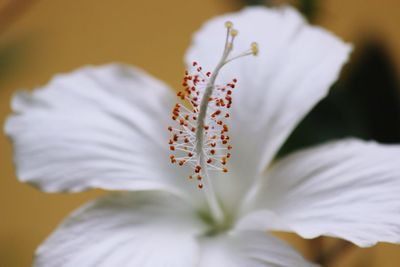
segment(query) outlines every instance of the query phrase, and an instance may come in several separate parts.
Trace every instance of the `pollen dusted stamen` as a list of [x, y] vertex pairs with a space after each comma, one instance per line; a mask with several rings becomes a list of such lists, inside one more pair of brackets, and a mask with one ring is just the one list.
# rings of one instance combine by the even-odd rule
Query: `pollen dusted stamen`
[[[237, 82], [236, 77], [226, 84], [220, 85], [215, 85], [216, 78], [221, 68], [227, 63], [238, 58], [249, 55], [258, 55], [258, 45], [254, 42], [250, 44], [250, 49], [234, 57], [228, 58], [233, 48], [234, 41], [238, 34], [237, 30], [233, 28], [233, 23], [228, 21], [224, 24], [227, 30], [225, 48], [221, 60], [213, 72], [208, 71], [204, 72], [202, 67], [196, 62], [192, 62], [192, 67], [190, 71], [186, 71], [182, 82], [183, 90], [176, 94], [179, 98], [188, 102], [192, 107], [188, 108], [181, 104], [177, 103], [173, 109], [172, 114], [172, 119], [178, 123], [176, 129], [169, 125], [168, 130], [171, 132], [172, 136], [168, 143], [170, 146], [170, 150], [176, 153], [176, 155], [170, 155], [171, 163], [177, 163], [181, 166], [186, 165], [191, 165], [195, 174], [201, 173], [203, 174], [208, 170], [215, 170], [224, 172], [228, 172], [227, 161], [230, 157], [230, 151], [232, 147], [229, 143], [230, 138], [228, 126], [226, 122], [230, 115], [229, 110], [232, 104], [232, 94]], [[199, 188], [203, 188], [203, 183], [199, 182]]]
[[230, 54], [233, 49], [235, 39], [239, 32], [233, 28], [233, 23], [229, 21], [225, 22], [226, 32], [226, 40], [222, 56], [214, 71], [208, 71], [204, 72], [202, 66], [197, 62], [193, 62], [190, 70], [186, 71], [182, 83], [183, 89], [176, 94], [182, 101], [186, 101], [190, 107], [177, 103], [173, 109], [171, 119], [176, 122], [176, 127], [168, 126], [168, 131], [170, 131], [172, 136], [168, 142], [170, 149], [173, 153], [170, 158], [171, 163], [181, 166], [188, 165], [192, 167], [192, 173], [189, 177], [190, 180], [197, 180], [199, 190], [204, 188], [211, 209], [216, 218], [223, 216], [209, 179], [208, 171], [219, 171], [224, 173], [228, 172], [227, 164], [228, 160], [231, 156], [231, 151], [232, 147], [230, 143], [229, 129], [227, 121], [231, 116], [229, 111], [232, 105], [233, 93], [236, 87], [237, 79], [235, 78], [224, 84], [217, 85], [215, 82], [221, 68], [227, 63], [238, 58], [250, 55], [258, 55], [258, 49], [257, 43], [251, 43], [250, 49], [236, 56], [229, 58]]
[[[204, 74], [197, 62], [193, 62], [194, 72], [186, 73], [183, 80], [184, 90], [177, 94], [180, 98], [188, 101], [192, 105], [189, 109], [178, 103], [174, 107], [172, 113], [172, 119], [178, 123], [177, 127], [168, 126], [168, 129], [171, 133], [171, 139], [167, 142], [170, 146], [170, 150], [178, 153], [170, 156], [171, 163], [176, 163], [181, 166], [188, 164], [193, 167], [193, 171], [197, 174], [201, 172], [201, 164], [200, 156], [196, 148], [197, 141], [196, 134], [199, 126], [197, 120], [200, 111], [201, 95], [207, 83], [210, 72]], [[212, 95], [208, 100], [208, 105], [207, 114], [205, 118], [202, 133], [204, 135], [203, 156], [205, 157], [208, 169], [227, 172], [226, 164], [226, 160], [220, 160], [228, 158], [229, 142], [230, 138], [229, 133], [229, 128], [225, 121], [230, 117], [229, 110], [232, 104], [232, 91], [238, 80], [234, 79], [227, 84], [216, 86]], [[199, 188], [202, 188], [201, 184], [201, 179], [198, 179]]]

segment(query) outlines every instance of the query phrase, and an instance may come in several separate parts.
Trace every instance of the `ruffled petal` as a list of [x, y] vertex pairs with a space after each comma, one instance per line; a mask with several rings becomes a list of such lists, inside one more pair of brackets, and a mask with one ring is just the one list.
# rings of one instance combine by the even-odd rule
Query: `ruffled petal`
[[199, 247], [195, 236], [204, 230], [204, 226], [188, 206], [181, 199], [162, 193], [143, 192], [139, 193], [116, 194], [101, 198], [83, 207], [71, 215], [56, 230], [37, 250], [34, 263], [34, 267], [71, 267], [75, 266], [86, 267], [130, 267], [134, 266], [149, 267], [182, 267], [195, 266], [199, 259]]
[[264, 183], [260, 185], [258, 194], [254, 201], [254, 209], [259, 211], [251, 213], [243, 218], [238, 227], [242, 229], [267, 229], [293, 231], [306, 238], [312, 238], [322, 235], [332, 236], [342, 238], [352, 242], [362, 247], [370, 246], [380, 242], [400, 243], [400, 145], [383, 145], [368, 141], [350, 140], [333, 142], [295, 153], [277, 162], [268, 173]]
[[[218, 79], [220, 83], [227, 83], [233, 78], [238, 78], [238, 85], [233, 94], [233, 103], [230, 122], [230, 131], [233, 148], [230, 169], [234, 177], [219, 178], [219, 190], [227, 197], [240, 196], [242, 191], [247, 189], [253, 178], [262, 172], [269, 163], [292, 130], [298, 123], [328, 91], [331, 85], [337, 78], [343, 64], [347, 61], [351, 47], [330, 33], [318, 27], [310, 26], [295, 9], [288, 7], [272, 9], [261, 7], [250, 7], [238, 12], [221, 16], [209, 21], [194, 36], [193, 43], [187, 52], [186, 59], [187, 65], [194, 60], [199, 62], [205, 70], [213, 70], [221, 56], [225, 39], [224, 21], [232, 21], [234, 26], [239, 32], [234, 44], [234, 53], [240, 53], [249, 49], [251, 42], [256, 41], [259, 45], [259, 56], [242, 58], [226, 65], [222, 70]], [[238, 186], [229, 186], [234, 183]], [[233, 205], [237, 204], [229, 200]]]
[[294, 267], [306, 267], [315, 266], [307, 261], [293, 249], [286, 244], [272, 236], [264, 232], [258, 231], [237, 231], [227, 235], [223, 235], [213, 238], [204, 239], [201, 245], [202, 249], [200, 263], [198, 267], [215, 267], [219, 266], [240, 267]]
[[127, 190], [159, 189], [175, 191], [182, 185], [184, 175], [170, 168], [167, 149], [169, 114], [174, 98], [168, 87], [164, 84], [138, 69], [120, 64], [111, 64], [98, 67], [85, 67], [68, 74], [58, 75], [45, 86], [32, 92], [21, 92], [15, 95], [12, 104], [15, 113], [6, 122], [5, 131], [12, 139], [14, 146], [17, 175], [21, 181], [31, 183], [45, 191], [79, 191], [94, 187], [106, 189]]

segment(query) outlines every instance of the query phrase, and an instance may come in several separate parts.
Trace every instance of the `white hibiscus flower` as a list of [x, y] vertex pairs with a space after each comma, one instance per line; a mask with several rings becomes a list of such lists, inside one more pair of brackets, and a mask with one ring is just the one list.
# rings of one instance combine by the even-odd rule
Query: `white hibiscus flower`
[[[321, 28], [309, 26], [293, 8], [270, 9], [255, 7], [212, 19], [196, 34], [186, 57], [189, 70], [184, 81], [186, 89], [179, 95], [192, 101], [194, 111], [181, 104], [175, 107], [177, 99], [166, 85], [138, 69], [120, 64], [82, 68], [70, 74], [57, 76], [46, 86], [31, 93], [18, 93], [11, 103], [15, 112], [6, 123], [5, 131], [13, 139], [18, 176], [21, 181], [30, 183], [47, 192], [76, 192], [91, 188], [128, 191], [100, 198], [74, 212], [37, 250], [34, 266], [70, 266], [213, 267], [312, 266], [287, 245], [268, 234], [268, 230], [292, 231], [308, 239], [323, 235], [339, 237], [363, 247], [381, 242], [400, 242], [400, 147], [355, 140], [337, 141], [295, 153], [271, 164], [277, 151], [293, 129], [312, 107], [326, 95], [330, 86], [336, 79], [351, 50], [349, 46]], [[223, 65], [244, 50], [241, 58]], [[171, 108], [176, 121], [171, 121]]]

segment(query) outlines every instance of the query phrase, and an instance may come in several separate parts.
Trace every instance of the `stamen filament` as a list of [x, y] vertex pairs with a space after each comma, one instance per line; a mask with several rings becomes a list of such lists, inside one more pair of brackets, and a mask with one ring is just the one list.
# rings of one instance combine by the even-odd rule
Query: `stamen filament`
[[245, 52], [244, 52], [238, 55], [233, 57], [226, 60], [225, 63], [226, 64], [232, 61], [242, 57], [248, 56], [253, 54], [254, 53], [250, 50]]
[[223, 222], [223, 213], [220, 205], [215, 193], [207, 172], [206, 163], [205, 157], [203, 149], [204, 145], [204, 125], [208, 107], [209, 105], [209, 99], [212, 94], [215, 82], [218, 75], [222, 67], [226, 64], [226, 60], [230, 53], [232, 49], [232, 43], [229, 42], [229, 35], [232, 27], [227, 27], [228, 37], [225, 45], [225, 49], [221, 58], [215, 69], [212, 74], [207, 84], [200, 106], [199, 111], [199, 115], [197, 121], [197, 128], [196, 137], [197, 141], [195, 149], [198, 155], [200, 164], [205, 171], [204, 180], [206, 184], [205, 192], [207, 201], [209, 205], [214, 218], [218, 222]]
[[217, 197], [208, 171], [212, 170], [228, 172], [226, 165], [228, 160], [231, 156], [230, 151], [232, 147], [229, 143], [229, 128], [225, 122], [230, 116], [229, 110], [232, 103], [232, 91], [238, 81], [235, 79], [224, 85], [216, 85], [216, 80], [223, 66], [235, 59], [250, 55], [256, 55], [258, 52], [258, 47], [256, 43], [252, 43], [250, 49], [236, 56], [229, 58], [230, 54], [233, 49], [233, 43], [238, 34], [237, 30], [233, 28], [232, 22], [225, 22], [226, 32], [226, 38], [223, 53], [213, 72], [203, 72], [202, 68], [197, 62], [193, 62], [194, 71], [186, 71], [182, 84], [185, 90], [178, 92], [177, 96], [182, 100], [186, 100], [192, 106], [188, 108], [181, 104], [176, 104], [172, 113], [172, 118], [178, 125], [178, 127], [169, 126], [168, 129], [172, 135], [171, 139], [169, 140], [170, 150], [180, 156], [170, 155], [171, 163], [182, 166], [187, 164], [192, 166], [194, 173], [188, 177], [191, 179], [196, 178], [199, 188], [204, 190], [206, 200], [214, 221], [218, 224], [223, 223], [224, 219], [224, 213]]

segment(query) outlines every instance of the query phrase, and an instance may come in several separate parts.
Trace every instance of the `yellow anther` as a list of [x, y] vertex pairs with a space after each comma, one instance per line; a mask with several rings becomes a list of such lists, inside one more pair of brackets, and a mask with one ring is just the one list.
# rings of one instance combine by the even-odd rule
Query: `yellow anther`
[[230, 34], [232, 37], [236, 37], [238, 35], [238, 31], [236, 29], [232, 29], [230, 33]]
[[227, 29], [231, 29], [233, 27], [233, 23], [230, 21], [226, 21], [225, 24], [225, 26]]
[[258, 55], [259, 51], [258, 44], [256, 42], [252, 42], [254, 43], [251, 43], [251, 49], [252, 53], [254, 56]]

